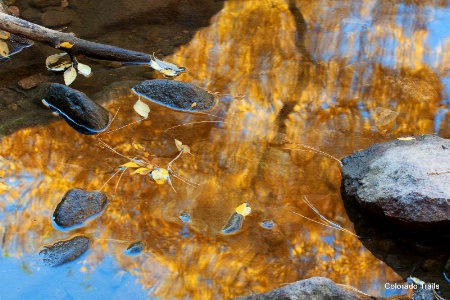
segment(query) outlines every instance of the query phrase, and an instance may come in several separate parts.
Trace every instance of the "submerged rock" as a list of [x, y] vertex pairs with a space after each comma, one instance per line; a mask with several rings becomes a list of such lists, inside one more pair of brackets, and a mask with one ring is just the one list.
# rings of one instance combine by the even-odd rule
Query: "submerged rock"
[[145, 247], [144, 243], [140, 241], [136, 242], [135, 242], [129, 245], [128, 248], [123, 252], [127, 255], [131, 256], [135, 256], [139, 255], [144, 251]]
[[104, 193], [97, 191], [93, 191], [91, 192], [76, 188], [75, 188], [68, 191], [56, 208], [53, 215], [54, 220], [57, 225], [66, 228], [83, 224], [88, 219], [98, 214], [103, 210], [107, 203], [107, 197]]
[[340, 299], [362, 299], [353, 292], [340, 287], [330, 279], [322, 277], [314, 277], [307, 279], [298, 281], [274, 290], [264, 293], [240, 297], [234, 299], [245, 300], [279, 299], [290, 300], [288, 299], [305, 300]]
[[211, 109], [215, 104], [215, 97], [205, 90], [185, 82], [170, 80], [159, 79], [155, 80], [147, 80], [133, 87], [133, 92], [151, 101], [175, 110], [194, 112], [204, 111]]
[[90, 135], [104, 131], [108, 126], [110, 122], [110, 113], [106, 109], [89, 99], [86, 94], [73, 89], [61, 84], [53, 83], [40, 84], [45, 90], [42, 102], [47, 106], [60, 115], [67, 123], [69, 125], [80, 133]]
[[43, 248], [39, 253], [39, 255], [42, 259], [45, 264], [49, 266], [55, 267], [74, 260], [79, 257], [83, 254], [89, 249], [91, 240], [85, 236], [76, 236], [71, 239], [57, 242], [51, 245], [45, 246]]
[[241, 229], [243, 220], [243, 216], [240, 214], [236, 212], [232, 214], [232, 215], [225, 226], [222, 230], [222, 233], [225, 234], [231, 234], [235, 233]]
[[408, 227], [417, 229], [446, 228], [450, 228], [450, 140], [443, 139], [432, 135], [423, 135], [407, 140], [395, 140], [384, 143], [376, 144], [364, 150], [358, 151], [343, 159], [343, 194], [350, 199], [354, 199], [362, 209], [369, 213]]

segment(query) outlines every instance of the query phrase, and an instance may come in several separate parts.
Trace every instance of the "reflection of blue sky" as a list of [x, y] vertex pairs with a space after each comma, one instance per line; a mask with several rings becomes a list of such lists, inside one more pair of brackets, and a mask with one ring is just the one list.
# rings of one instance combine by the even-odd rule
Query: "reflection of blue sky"
[[114, 263], [114, 259], [109, 256], [104, 259], [98, 267], [90, 274], [79, 272], [81, 265], [75, 261], [59, 267], [53, 268], [43, 266], [34, 267], [24, 263], [31, 260], [29, 256], [21, 260], [13, 258], [2, 258], [0, 261], [0, 289], [2, 292], [1, 299], [97, 299], [100, 294], [102, 299], [149, 299], [147, 293], [140, 284], [136, 282], [136, 278], [128, 273], [121, 270], [120, 266]]

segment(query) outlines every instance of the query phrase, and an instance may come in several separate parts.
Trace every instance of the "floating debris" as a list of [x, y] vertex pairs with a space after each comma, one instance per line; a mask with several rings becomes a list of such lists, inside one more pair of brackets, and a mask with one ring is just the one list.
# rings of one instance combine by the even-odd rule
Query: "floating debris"
[[45, 264], [52, 267], [55, 267], [74, 260], [79, 257], [83, 254], [89, 249], [91, 241], [88, 237], [79, 235], [81, 236], [76, 236], [71, 239], [63, 241], [59, 241], [51, 245], [45, 246], [43, 248], [39, 253], [39, 255], [42, 259]]
[[141, 241], [137, 241], [139, 242], [135, 242], [129, 245], [127, 249], [123, 252], [127, 255], [130, 256], [135, 256], [139, 255], [144, 251], [145, 247], [144, 243]]
[[233, 213], [225, 227], [222, 229], [222, 233], [225, 234], [231, 234], [235, 233], [241, 229], [243, 220], [243, 216], [240, 214], [236, 212], [234, 213]]
[[186, 223], [190, 222], [191, 218], [191, 217], [190, 213], [185, 211], [184, 213], [183, 211], [179, 217], [182, 222]]
[[72, 227], [79, 227], [83, 225], [85, 221], [101, 213], [107, 204], [107, 197], [104, 193], [97, 191], [93, 191], [91, 192], [76, 188], [75, 188], [68, 191], [56, 208], [53, 215], [54, 221], [57, 225], [65, 229]]
[[60, 116], [74, 129], [83, 134], [92, 135], [104, 131], [108, 126], [110, 122], [110, 112], [98, 105], [87, 97], [84, 93], [78, 91], [61, 84], [53, 83], [40, 84], [45, 90], [45, 95], [42, 103], [51, 109]]
[[188, 83], [178, 81], [161, 79], [155, 80], [147, 80], [133, 87], [133, 92], [153, 102], [170, 108], [176, 110], [192, 112], [196, 112], [209, 110], [213, 108], [216, 101], [215, 97], [205, 90]]
[[153, 53], [153, 55], [151, 55], [150, 66], [157, 71], [164, 75], [164, 77], [176, 77], [180, 75], [182, 73], [186, 72], [186, 69], [183, 67], [178, 67], [177, 65], [160, 60], [156, 58]]

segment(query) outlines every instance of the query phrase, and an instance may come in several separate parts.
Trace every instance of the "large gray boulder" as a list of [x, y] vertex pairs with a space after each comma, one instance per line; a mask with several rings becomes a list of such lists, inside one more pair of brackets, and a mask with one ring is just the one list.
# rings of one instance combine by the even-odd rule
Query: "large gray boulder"
[[355, 200], [363, 210], [371, 214], [412, 229], [419, 229], [450, 228], [450, 140], [443, 139], [433, 135], [423, 135], [405, 140], [395, 140], [373, 145], [366, 149], [358, 151], [343, 159], [343, 195]]
[[322, 277], [315, 277], [295, 282], [277, 289], [272, 290], [266, 293], [260, 294], [255, 294], [236, 298], [236, 300], [261, 300], [265, 299], [290, 300], [312, 300], [335, 299], [346, 299], [350, 300], [355, 299], [362, 299], [353, 292], [340, 287], [330, 279]]

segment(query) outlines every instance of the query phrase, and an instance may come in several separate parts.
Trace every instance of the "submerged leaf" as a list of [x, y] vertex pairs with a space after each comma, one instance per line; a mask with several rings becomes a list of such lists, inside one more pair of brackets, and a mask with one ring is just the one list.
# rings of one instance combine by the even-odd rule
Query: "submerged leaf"
[[0, 41], [0, 56], [7, 57], [9, 55], [9, 51], [8, 44], [5, 42], [1, 40]]
[[91, 69], [88, 65], [80, 63], [79, 62], [77, 68], [78, 72], [86, 77], [90, 75], [91, 73]]
[[149, 115], [150, 110], [149, 106], [145, 103], [141, 101], [138, 99], [134, 105], [133, 108], [136, 112], [144, 118], [148, 118], [148, 113]]
[[236, 212], [244, 217], [251, 213], [251, 209], [250, 205], [246, 202], [240, 205], [236, 208]]
[[77, 75], [77, 73], [75, 69], [72, 64], [72, 66], [64, 72], [64, 81], [67, 86], [68, 86], [76, 79]]

